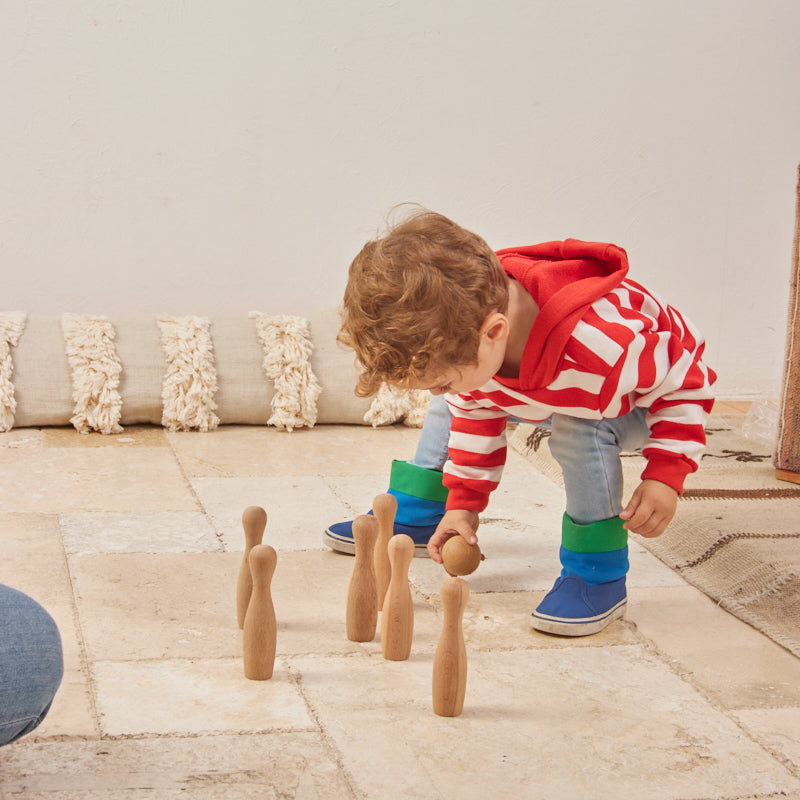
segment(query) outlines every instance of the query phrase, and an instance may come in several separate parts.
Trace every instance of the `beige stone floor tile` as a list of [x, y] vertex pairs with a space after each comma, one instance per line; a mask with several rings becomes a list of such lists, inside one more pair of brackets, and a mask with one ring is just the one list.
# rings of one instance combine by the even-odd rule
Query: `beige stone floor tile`
[[29, 735], [30, 740], [37, 741], [61, 737], [93, 737], [99, 733], [94, 706], [93, 693], [85, 668], [66, 668], [62, 682], [53, 701], [50, 711], [39, 727]]
[[[561, 569], [558, 557], [559, 538], [554, 536], [550, 524], [524, 524], [512, 519], [500, 521], [483, 521], [478, 530], [479, 544], [485, 557], [476, 571], [467, 578], [472, 592], [509, 592], [549, 590]], [[410, 573], [415, 584], [421, 591], [430, 594], [438, 593], [439, 587], [446, 574], [442, 566], [429, 559], [415, 559]]]
[[55, 605], [70, 605], [72, 601], [70, 581], [57, 516], [53, 514], [33, 513], [0, 513], [0, 541], [2, 545], [2, 560], [0, 564], [0, 581], [27, 594], [48, 609]]
[[[360, 652], [381, 653], [380, 614], [374, 641], [367, 643], [352, 643], [346, 637], [346, 618], [347, 596], [354, 558], [328, 551], [278, 553], [278, 562], [272, 584], [272, 593], [278, 625], [278, 640], [277, 649], [279, 654], [347, 654]], [[438, 638], [441, 624], [434, 607], [421, 596], [414, 593], [414, 640], [412, 654], [434, 651]]]
[[[241, 657], [241, 634], [236, 623], [235, 590], [241, 557], [239, 553], [220, 554], [72, 556], [71, 562], [81, 623], [92, 660]], [[280, 552], [271, 589], [278, 624], [277, 655], [299, 653], [355, 653], [365, 650], [380, 652], [379, 626], [374, 643], [358, 644], [346, 640], [346, 603], [353, 558], [322, 550], [302, 552]], [[415, 649], [434, 649], [440, 626], [432, 607], [420, 596], [415, 606]]]
[[682, 587], [686, 585], [684, 578], [661, 561], [646, 548], [638, 537], [629, 536], [629, 557], [630, 569], [626, 579], [626, 583], [629, 593], [639, 588], [658, 587]]
[[169, 447], [165, 429], [158, 426], [143, 425], [139, 426], [126, 426], [120, 434], [103, 434], [96, 432], [80, 433], [73, 428], [42, 428], [42, 443], [44, 447], [74, 447], [89, 448], [106, 447], [127, 449], [133, 446], [156, 447]]
[[790, 763], [796, 774], [800, 773], [800, 705], [794, 707], [778, 708], [762, 708], [737, 711], [733, 716], [743, 724], [747, 730], [769, 750]]
[[30, 448], [24, 447], [17, 450], [10, 448], [0, 448], [0, 511], [32, 512], [121, 511], [189, 511], [198, 509], [191, 488], [183, 476], [174, 456], [167, 447], [106, 447], [86, 448], [72, 447]]
[[[510, 649], [538, 649], [592, 647], [599, 647], [623, 644], [636, 644], [639, 640], [634, 629], [623, 621], [616, 621], [600, 633], [586, 637], [564, 637], [548, 635], [534, 630], [530, 625], [530, 614], [542, 599], [544, 592], [509, 592], [484, 594], [471, 592], [463, 618], [463, 629], [467, 646], [473, 651], [496, 651]], [[434, 598], [434, 606], [439, 607], [438, 598]]]
[[20, 450], [21, 449], [38, 449], [42, 447], [43, 433], [43, 429], [35, 428], [13, 428], [12, 430], [4, 432], [0, 432], [0, 449]]
[[627, 618], [637, 626], [639, 632], [653, 643], [673, 665], [725, 708], [736, 710], [760, 707], [796, 706], [800, 704], [800, 660], [758, 631], [720, 608], [710, 599], [692, 587], [642, 589], [630, 595]]
[[120, 660], [203, 657], [207, 658], [230, 657], [240, 654], [240, 633], [236, 622], [235, 587], [241, 555], [224, 553], [186, 553], [182, 554], [135, 554], [69, 556], [78, 611], [89, 657], [93, 660]]
[[244, 550], [244, 536], [241, 521], [242, 511], [251, 504], [266, 509], [268, 520], [263, 540], [279, 550], [319, 549], [323, 547], [322, 536], [326, 527], [337, 519], [347, 518], [348, 510], [331, 490], [323, 476], [292, 475], [284, 477], [192, 478], [192, 486], [221, 539], [226, 550]]
[[273, 733], [264, 734], [176, 737], [32, 744], [26, 740], [4, 749], [0, 765], [0, 791], [6, 797], [30, 800], [248, 800], [347, 800], [354, 797], [345, 775], [319, 732]]
[[222, 544], [209, 520], [203, 513], [196, 511], [142, 512], [141, 513], [125, 512], [93, 512], [62, 514], [59, 518], [65, 551], [70, 554], [212, 552], [222, 550]]
[[397, 664], [378, 660], [295, 659], [294, 664], [317, 719], [337, 747], [358, 791], [368, 798], [385, 798], [388, 785], [396, 798], [498, 798], [542, 797], [551, 800], [577, 800], [592, 797], [646, 798], [653, 800], [736, 797], [799, 790], [799, 781], [657, 658], [638, 647], [615, 646], [549, 650], [468, 653], [468, 675], [464, 713], [458, 718], [439, 718], [432, 712], [431, 689], [432, 659]]
[[280, 731], [312, 731], [317, 727], [296, 684], [282, 660], [276, 659], [272, 678], [265, 681], [252, 681], [244, 677], [241, 658], [224, 659], [167, 659], [119, 662], [97, 661], [93, 667], [97, 690], [97, 703], [102, 733], [109, 736], [151, 734], [187, 734]]
[[310, 429], [299, 429], [288, 433], [273, 427], [222, 426], [209, 434], [187, 433], [168, 433], [167, 437], [188, 476], [195, 478], [302, 475], [355, 475], [382, 472], [388, 477], [391, 458], [410, 459], [416, 447], [402, 435], [399, 425], [374, 429], [368, 426], [320, 425]]
[[357, 515], [366, 513], [371, 510], [374, 498], [379, 494], [384, 493], [388, 490], [390, 463], [371, 475], [343, 476], [326, 475], [324, 479], [327, 486], [340, 503], [338, 510], [332, 507], [327, 514], [325, 524], [319, 530], [319, 541], [322, 542], [322, 536], [325, 529], [332, 524], [353, 519]]

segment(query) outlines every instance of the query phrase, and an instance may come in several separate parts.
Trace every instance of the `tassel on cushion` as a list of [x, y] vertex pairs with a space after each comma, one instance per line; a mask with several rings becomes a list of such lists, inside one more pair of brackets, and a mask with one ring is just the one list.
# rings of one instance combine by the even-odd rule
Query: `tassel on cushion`
[[255, 321], [256, 332], [264, 354], [263, 367], [268, 378], [274, 380], [275, 392], [271, 402], [272, 412], [268, 424], [291, 431], [295, 428], [313, 427], [317, 419], [317, 402], [321, 388], [308, 360], [313, 349], [308, 322], [305, 318], [284, 315], [270, 316], [252, 311], [249, 316]]
[[11, 348], [17, 345], [24, 329], [27, 317], [24, 311], [0, 313], [0, 432], [10, 431], [13, 426], [17, 404], [12, 380], [13, 370], [13, 364], [11, 354]]
[[78, 432], [87, 433], [92, 430], [105, 434], [120, 433], [123, 429], [119, 423], [121, 418], [122, 400], [117, 388], [119, 384], [122, 367], [114, 342], [116, 333], [108, 317], [66, 313], [62, 315], [61, 324], [67, 358], [72, 374], [74, 412], [70, 421]]
[[186, 431], [195, 429], [205, 433], [219, 426], [219, 419], [214, 412], [217, 406], [214, 397], [218, 387], [216, 367], [209, 318], [193, 316], [175, 317], [164, 315], [158, 319], [161, 336], [162, 349], [167, 363], [167, 367], [162, 387], [162, 425], [171, 431]]
[[375, 427], [392, 424], [402, 419], [407, 426], [421, 428], [430, 399], [430, 393], [424, 390], [403, 390], [383, 383], [374, 398], [369, 409], [364, 416], [364, 421]]

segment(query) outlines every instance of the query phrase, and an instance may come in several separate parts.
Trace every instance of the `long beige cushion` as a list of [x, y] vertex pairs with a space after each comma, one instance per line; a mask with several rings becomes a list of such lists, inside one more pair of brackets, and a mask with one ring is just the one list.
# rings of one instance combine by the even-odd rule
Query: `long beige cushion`
[[[14, 427], [24, 427], [69, 425], [74, 409], [72, 371], [66, 355], [61, 317], [27, 316], [23, 332], [16, 346], [10, 348], [13, 370], [10, 378], [16, 403]], [[263, 365], [264, 353], [257, 336], [254, 320], [246, 314], [209, 316], [217, 383], [214, 399], [220, 424], [267, 424], [272, 412], [270, 404], [274, 394], [274, 382], [266, 376]], [[116, 335], [113, 344], [122, 367], [117, 390], [122, 399], [121, 420], [122, 426], [143, 423], [162, 424], [162, 388], [167, 367], [157, 317], [109, 317]], [[354, 395], [357, 372], [353, 354], [336, 343], [338, 313], [333, 309], [307, 314], [313, 350], [308, 362], [320, 385], [317, 422], [363, 424], [372, 401]]]

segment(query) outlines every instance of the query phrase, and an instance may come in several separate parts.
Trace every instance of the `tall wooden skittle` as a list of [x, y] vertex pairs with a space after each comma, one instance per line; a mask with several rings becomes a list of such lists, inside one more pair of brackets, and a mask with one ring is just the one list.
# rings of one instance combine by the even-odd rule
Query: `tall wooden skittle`
[[460, 715], [463, 711], [467, 674], [467, 660], [463, 632], [463, 614], [469, 595], [469, 588], [466, 581], [457, 577], [451, 577], [444, 580], [440, 588], [440, 595], [443, 611], [443, 626], [434, 658], [432, 687], [433, 709], [438, 716], [452, 717]]
[[382, 609], [391, 577], [391, 567], [388, 550], [388, 546], [393, 534], [394, 521], [397, 509], [397, 500], [393, 495], [386, 493], [376, 496], [373, 502], [373, 513], [378, 522], [378, 534], [374, 551], [374, 566], [376, 575], [378, 608]]
[[391, 567], [391, 578], [382, 609], [381, 620], [381, 640], [383, 656], [386, 660], [400, 661], [408, 659], [412, 648], [414, 620], [413, 602], [408, 577], [409, 568], [415, 552], [415, 545], [413, 540], [404, 533], [392, 536], [388, 546], [388, 551]]
[[236, 594], [237, 618], [239, 628], [242, 630], [253, 586], [248, 559], [252, 548], [261, 544], [267, 521], [267, 515], [264, 509], [258, 506], [248, 506], [242, 514], [242, 524], [245, 536], [245, 548], [238, 576]]
[[374, 548], [378, 532], [378, 523], [374, 516], [362, 515], [354, 519], [352, 528], [355, 547], [355, 557], [347, 595], [346, 618], [347, 639], [357, 642], [373, 641], [376, 635], [378, 610], [377, 601], [377, 587], [373, 559]]
[[258, 544], [252, 548], [249, 557], [249, 563], [253, 581], [253, 589], [245, 617], [243, 629], [243, 652], [245, 677], [252, 680], [266, 680], [272, 677], [276, 650], [277, 628], [276, 618], [271, 593], [271, 582], [276, 567], [277, 555], [275, 549], [268, 545]]

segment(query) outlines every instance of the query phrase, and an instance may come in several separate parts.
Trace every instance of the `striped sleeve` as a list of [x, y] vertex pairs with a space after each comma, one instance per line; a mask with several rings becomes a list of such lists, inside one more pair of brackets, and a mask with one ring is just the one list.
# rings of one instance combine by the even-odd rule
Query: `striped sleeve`
[[629, 334], [618, 338], [624, 349], [607, 377], [600, 395], [600, 410], [604, 417], [619, 416], [633, 406], [649, 409], [646, 421], [651, 434], [641, 450], [648, 462], [641, 478], [658, 480], [682, 492], [686, 476], [697, 469], [705, 447], [705, 424], [715, 398], [711, 387], [714, 377], [702, 361], [704, 342], [698, 330], [674, 309], [663, 305], [633, 282], [626, 282], [592, 307], [602, 320], [605, 333], [612, 335], [627, 328]]
[[482, 407], [474, 401], [462, 396], [448, 394], [447, 398], [452, 414], [449, 448], [450, 457], [445, 466], [443, 482], [448, 489], [447, 508], [483, 511], [488, 503], [490, 494], [499, 484], [507, 454], [506, 433], [507, 413]]

